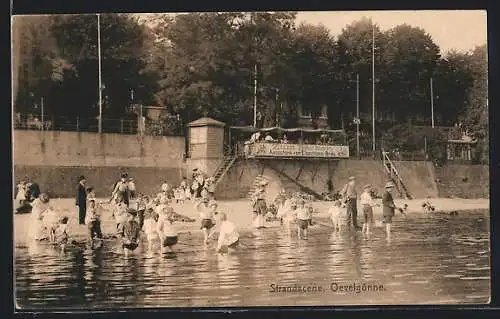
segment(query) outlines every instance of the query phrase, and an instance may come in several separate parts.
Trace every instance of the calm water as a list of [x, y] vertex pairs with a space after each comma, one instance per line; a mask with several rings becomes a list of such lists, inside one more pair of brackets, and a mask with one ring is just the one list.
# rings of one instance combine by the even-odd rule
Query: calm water
[[[214, 255], [215, 241], [208, 250], [199, 245], [202, 239], [199, 233], [179, 237], [182, 243], [177, 245], [175, 254], [159, 255], [139, 251], [135, 256], [125, 257], [117, 253], [116, 244], [110, 243], [97, 252], [75, 247], [63, 254], [47, 246], [29, 247], [16, 246], [15, 257], [15, 291], [18, 306], [26, 308], [71, 307], [85, 308], [116, 307], [151, 307], [305, 305], [419, 304], [460, 303], [488, 303], [490, 294], [489, 212], [462, 212], [457, 216], [438, 215], [434, 216], [420, 215], [395, 218], [391, 242], [385, 239], [384, 228], [375, 228], [369, 239], [359, 233], [332, 234], [329, 228], [317, 225], [310, 229], [309, 240], [297, 240], [295, 231], [290, 236], [279, 227], [242, 235], [240, 250], [228, 255]], [[271, 284], [283, 286], [308, 285], [322, 288], [323, 292], [271, 292]], [[364, 283], [371, 285], [383, 285], [383, 291], [340, 292], [336, 286]]]

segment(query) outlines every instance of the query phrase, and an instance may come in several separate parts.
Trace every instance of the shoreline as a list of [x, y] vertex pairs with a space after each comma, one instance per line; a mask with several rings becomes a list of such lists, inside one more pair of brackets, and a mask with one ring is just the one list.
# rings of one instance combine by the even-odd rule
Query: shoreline
[[[406, 212], [407, 215], [418, 215], [441, 213], [447, 213], [452, 211], [459, 212], [475, 210], [490, 210], [489, 199], [433, 198], [435, 199], [413, 199], [409, 200], [399, 199], [395, 199], [396, 206], [408, 205]], [[253, 230], [251, 226], [253, 218], [251, 204], [249, 200], [243, 199], [241, 200], [225, 201], [223, 200], [219, 201], [219, 212], [223, 212], [227, 213], [229, 218], [242, 233]], [[78, 225], [77, 220], [78, 213], [73, 198], [55, 198], [51, 200], [53, 207], [59, 214], [69, 216], [70, 238], [76, 240], [80, 241], [86, 239], [88, 229], [86, 225]], [[184, 205], [174, 204], [172, 206], [176, 212], [196, 220], [193, 222], [178, 222], [177, 224], [181, 232], [201, 233], [199, 216], [192, 201], [186, 201]], [[24, 239], [29, 226], [29, 218], [31, 214], [14, 214], [13, 220], [14, 226], [14, 244], [21, 244], [26, 242]], [[101, 214], [101, 229], [105, 237], [115, 233], [116, 225], [111, 215], [111, 211], [106, 209], [106, 203]], [[313, 219], [319, 219], [322, 223], [329, 219], [328, 210], [333, 202], [321, 201], [316, 201], [312, 203], [313, 207], [317, 213], [313, 213]], [[421, 207], [422, 203], [428, 201], [435, 207], [435, 211], [430, 213], [425, 212]], [[379, 219], [382, 215], [382, 207], [373, 207], [373, 216]], [[280, 228], [280, 223], [276, 221], [265, 223], [270, 228]], [[358, 201], [358, 220], [362, 220], [362, 214]], [[381, 199], [375, 199], [375, 203], [381, 203]], [[106, 199], [97, 199], [104, 202]], [[400, 213], [396, 212], [396, 216], [401, 215]], [[218, 221], [215, 227], [217, 232]]]

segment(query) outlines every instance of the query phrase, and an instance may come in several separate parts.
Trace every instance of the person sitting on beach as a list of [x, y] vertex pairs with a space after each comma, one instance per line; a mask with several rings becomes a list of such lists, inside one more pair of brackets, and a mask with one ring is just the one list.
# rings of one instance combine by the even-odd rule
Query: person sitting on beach
[[160, 215], [158, 219], [157, 226], [157, 232], [159, 236], [161, 243], [161, 252], [164, 253], [166, 248], [173, 252], [173, 246], [177, 244], [178, 240], [178, 232], [176, 227], [174, 224], [174, 211], [170, 206], [167, 210], [163, 210]]
[[53, 243], [60, 246], [61, 250], [64, 251], [67, 244], [69, 240], [68, 217], [66, 216], [62, 216], [59, 220], [57, 225], [54, 231], [53, 237], [54, 239]]
[[159, 237], [157, 230], [157, 224], [159, 217], [158, 213], [155, 212], [153, 208], [148, 208], [145, 215], [144, 223], [142, 228], [146, 236], [146, 237], [148, 244], [148, 250], [151, 251], [154, 243]]
[[265, 220], [264, 216], [265, 216], [267, 212], [266, 197], [266, 186], [269, 184], [265, 181], [259, 182], [259, 184], [255, 192], [252, 197], [253, 205], [254, 221], [256, 228], [265, 228]]
[[308, 210], [305, 206], [305, 201], [301, 198], [298, 203], [297, 214], [297, 224], [298, 238], [301, 239], [307, 240], [307, 231], [309, 223], [309, 215]]
[[346, 214], [345, 208], [342, 207], [344, 206], [341, 200], [335, 200], [330, 208], [328, 213], [330, 216], [334, 230], [335, 231], [340, 231], [344, 228], [343, 225], [345, 224]]
[[217, 246], [217, 251], [220, 252], [227, 250], [236, 248], [239, 243], [239, 235], [234, 224], [227, 219], [227, 213], [221, 213], [220, 216], [221, 225], [220, 226], [219, 236]]
[[91, 245], [91, 249], [94, 249], [94, 245], [95, 239], [102, 240], [103, 238], [101, 227], [100, 213], [98, 211], [98, 207], [97, 207], [95, 198], [90, 198], [88, 201], [85, 223], [88, 228], [89, 242]]
[[43, 223], [43, 218], [48, 209], [50, 209], [50, 200], [47, 194], [41, 193], [39, 197], [33, 201], [28, 236], [32, 240], [39, 241], [48, 238], [44, 233], [45, 229], [45, 225]]
[[364, 216], [364, 220], [362, 228], [363, 233], [369, 234], [371, 226], [373, 225], [373, 206], [381, 206], [375, 203], [371, 195], [372, 191], [372, 186], [368, 184], [363, 187], [363, 192], [360, 197], [360, 202]]
[[125, 255], [127, 255], [138, 247], [139, 243], [140, 229], [139, 225], [135, 219], [137, 214], [136, 210], [127, 210], [127, 221], [121, 224], [118, 232], [121, 238], [122, 243], [122, 247], [124, 251]]
[[199, 212], [201, 221], [201, 228], [203, 232], [204, 236], [204, 243], [207, 244], [209, 239], [210, 229], [216, 225], [213, 221], [214, 215], [216, 211], [217, 205], [216, 201], [212, 202], [207, 198], [203, 198], [203, 199], [195, 204], [195, 209]]

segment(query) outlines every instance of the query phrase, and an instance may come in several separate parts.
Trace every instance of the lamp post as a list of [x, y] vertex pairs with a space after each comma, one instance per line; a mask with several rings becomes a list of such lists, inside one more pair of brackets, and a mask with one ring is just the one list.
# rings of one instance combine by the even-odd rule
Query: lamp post
[[98, 46], [98, 65], [99, 97], [99, 107], [98, 128], [98, 133], [102, 133], [102, 89], [103, 91], [101, 72], [101, 54], [100, 23], [100, 15], [98, 12], [97, 16], [97, 20]]
[[356, 78], [356, 118], [356, 125], [357, 131], [356, 138], [357, 154], [358, 160], [360, 157], [360, 134], [359, 129], [360, 123], [359, 104], [359, 73], [357, 73]]
[[257, 126], [257, 64], [255, 64], [254, 69], [254, 125], [253, 125], [255, 129]]
[[375, 158], [376, 143], [375, 142], [375, 60], [374, 62], [375, 54], [375, 26], [373, 23], [372, 30], [372, 145], [373, 157]]
[[430, 90], [431, 108], [431, 120], [432, 128], [436, 127], [435, 126], [434, 117], [434, 102], [433, 85], [433, 79], [431, 76], [430, 81]]
[[40, 100], [41, 106], [41, 121], [42, 127], [41, 125], [41, 130], [44, 131], [44, 99], [45, 98], [41, 97], [41, 102]]

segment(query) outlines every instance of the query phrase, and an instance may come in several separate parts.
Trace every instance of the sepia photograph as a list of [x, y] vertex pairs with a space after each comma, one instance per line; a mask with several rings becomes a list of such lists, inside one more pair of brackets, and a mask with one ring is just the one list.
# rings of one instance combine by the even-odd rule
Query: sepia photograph
[[86, 310], [142, 308], [166, 308], [426, 305], [489, 304], [491, 299], [490, 208], [487, 15], [485, 10], [321, 11], [126, 13], [15, 15], [11, 17], [12, 87], [13, 295], [16, 311]]

